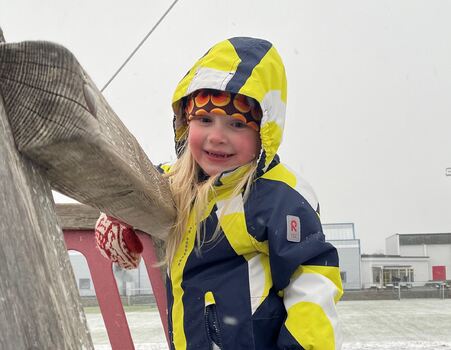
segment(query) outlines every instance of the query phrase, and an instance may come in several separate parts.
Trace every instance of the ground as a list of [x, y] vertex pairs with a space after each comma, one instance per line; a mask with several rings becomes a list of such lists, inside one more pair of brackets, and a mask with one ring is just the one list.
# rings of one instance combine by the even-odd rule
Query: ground
[[[385, 301], [343, 301], [338, 304], [338, 310], [341, 322], [344, 341], [342, 350], [380, 350], [384, 349], [403, 350], [451, 350], [451, 299], [405, 299], [400, 301], [395, 300]], [[167, 349], [163, 329], [156, 309], [149, 310], [149, 307], [137, 307], [139, 308], [126, 309], [128, 321], [135, 344], [136, 350], [156, 350]], [[98, 309], [85, 309], [88, 323], [96, 350], [104, 350], [111, 349], [108, 340], [101, 315]]]

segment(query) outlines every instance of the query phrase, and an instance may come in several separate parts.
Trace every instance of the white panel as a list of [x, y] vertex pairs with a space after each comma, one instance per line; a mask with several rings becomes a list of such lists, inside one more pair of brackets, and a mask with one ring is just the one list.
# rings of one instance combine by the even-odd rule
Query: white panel
[[206, 88], [221, 90], [224, 90], [227, 84], [232, 78], [236, 72], [231, 72], [218, 70], [210, 68], [202, 67], [197, 70], [196, 74], [191, 83], [187, 91], [187, 95], [199, 89]]
[[338, 291], [334, 283], [323, 275], [312, 273], [302, 273], [300, 276], [290, 282], [289, 286], [284, 291], [284, 303], [287, 310], [292, 306], [300, 302], [310, 302], [319, 305], [325, 313], [329, 320], [334, 330], [336, 348], [340, 350], [341, 342], [341, 333], [339, 329], [338, 317], [335, 305], [334, 298]]
[[261, 254], [257, 255], [248, 261], [249, 277], [250, 298], [251, 302], [252, 313], [253, 315], [260, 304], [264, 292], [265, 282], [265, 275], [263, 266], [261, 262]]

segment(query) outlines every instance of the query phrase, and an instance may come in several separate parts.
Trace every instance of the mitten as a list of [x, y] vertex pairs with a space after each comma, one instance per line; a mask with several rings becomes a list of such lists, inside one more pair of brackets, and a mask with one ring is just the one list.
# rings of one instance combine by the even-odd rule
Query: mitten
[[137, 268], [140, 262], [143, 249], [142, 243], [132, 227], [121, 221], [115, 218], [102, 213], [101, 214], [95, 226], [95, 239], [97, 247], [103, 256], [125, 269], [130, 269]]

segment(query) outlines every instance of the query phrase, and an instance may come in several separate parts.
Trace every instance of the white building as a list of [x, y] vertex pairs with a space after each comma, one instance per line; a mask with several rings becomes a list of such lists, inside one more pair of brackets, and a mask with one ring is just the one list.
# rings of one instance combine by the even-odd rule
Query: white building
[[429, 257], [391, 255], [377, 254], [369, 255], [363, 254], [361, 258], [362, 284], [362, 288], [372, 288], [370, 287], [382, 288], [388, 286], [392, 286], [397, 283], [407, 286], [413, 286], [416, 281], [420, 282], [424, 285], [429, 279]]
[[[113, 264], [113, 271], [120, 295], [146, 295], [153, 294], [152, 289], [145, 265], [143, 258], [137, 269], [129, 270], [120, 269], [116, 264]], [[69, 255], [78, 288], [81, 296], [95, 296], [95, 291], [86, 258], [80, 253], [75, 251], [69, 251]], [[99, 255], [99, 259], [104, 259], [100, 254]]]
[[360, 240], [355, 238], [354, 223], [334, 223], [332, 224], [323, 224], [323, 231], [327, 241], [334, 245], [337, 249], [339, 257], [340, 271], [344, 289], [361, 289], [360, 256]]
[[419, 286], [424, 285], [432, 281], [444, 281], [451, 278], [451, 233], [426, 233], [422, 234], [396, 234], [386, 238], [386, 250], [387, 254], [362, 255], [362, 288], [376, 287], [380, 288], [398, 283], [407, 286]]
[[422, 234], [396, 234], [386, 238], [386, 250], [387, 254], [395, 254], [403, 256], [416, 256], [429, 257], [429, 263], [428, 280], [442, 280], [451, 279], [451, 233], [424, 233]]

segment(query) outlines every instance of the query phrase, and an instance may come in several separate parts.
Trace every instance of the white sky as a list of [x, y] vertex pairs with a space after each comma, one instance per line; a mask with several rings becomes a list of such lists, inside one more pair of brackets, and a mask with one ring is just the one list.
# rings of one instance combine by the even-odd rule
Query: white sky
[[[451, 232], [451, 177], [445, 177], [445, 169], [451, 166], [451, 1], [443, 0], [346, 0], [342, 1], [206, 0], [180, 0], [171, 12], [105, 92], [106, 98], [154, 163], [174, 159], [171, 104], [173, 89], [193, 63], [214, 43], [232, 36], [253, 36], [267, 39], [275, 45], [285, 62], [288, 76], [288, 98], [286, 131], [280, 154], [283, 161], [307, 178], [315, 189], [322, 205], [323, 223], [353, 222], [364, 253], [384, 252], [385, 238], [395, 233]], [[61, 43], [72, 51], [99, 88], [103, 86], [173, 1], [58, 0], [0, 0], [0, 23], [7, 41], [46, 40]], [[56, 201], [67, 201], [58, 195]]]

